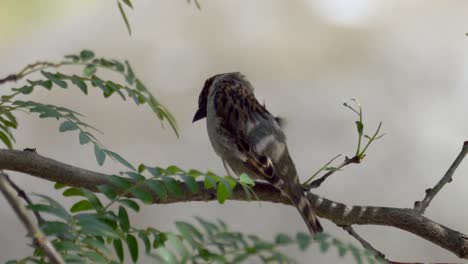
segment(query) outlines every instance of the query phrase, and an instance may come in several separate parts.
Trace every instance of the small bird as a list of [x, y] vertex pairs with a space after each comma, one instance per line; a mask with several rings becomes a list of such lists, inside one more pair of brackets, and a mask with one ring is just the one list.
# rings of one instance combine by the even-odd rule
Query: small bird
[[309, 202], [305, 196], [303, 188], [299, 181], [296, 169], [287, 149], [286, 140], [277, 118], [270, 114], [263, 105], [258, 102], [254, 95], [254, 89], [250, 82], [239, 72], [218, 74], [207, 79], [199, 96], [198, 109], [194, 115], [193, 123], [207, 117], [207, 130], [212, 145], [217, 155], [221, 158], [228, 173], [227, 164], [237, 176], [244, 173], [252, 177], [266, 181], [273, 185], [296, 206], [312, 235], [322, 231], [322, 227]]

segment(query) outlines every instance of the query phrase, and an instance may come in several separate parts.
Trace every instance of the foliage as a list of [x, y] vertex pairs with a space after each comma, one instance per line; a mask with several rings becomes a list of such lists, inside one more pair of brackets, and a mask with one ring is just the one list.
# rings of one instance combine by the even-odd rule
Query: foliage
[[[131, 9], [133, 9], [133, 5], [131, 1], [132, 0], [117, 0], [117, 5], [121, 16], [124, 22], [126, 27], [129, 34], [130, 35], [132, 34], [132, 30], [127, 15], [125, 11], [125, 6]], [[198, 10], [201, 10], [201, 6], [198, 0], [187, 0], [187, 4], [191, 4], [193, 1]]]
[[[308, 234], [299, 233], [294, 236], [279, 233], [272, 242], [255, 236], [231, 231], [221, 219], [213, 222], [197, 217], [197, 224], [181, 221], [175, 223], [175, 232], [159, 230], [153, 227], [140, 228], [133, 225], [132, 216], [140, 211], [141, 205], [178, 198], [188, 193], [193, 194], [199, 193], [201, 188], [212, 189], [220, 204], [231, 198], [236, 188], [241, 188], [248, 199], [255, 197], [252, 188], [255, 182], [244, 173], [237, 179], [230, 176], [220, 176], [210, 172], [203, 173], [194, 169], [186, 171], [176, 166], [170, 166], [165, 169], [142, 164], [135, 166], [118, 154], [104, 147], [94, 134], [99, 130], [83, 121], [83, 116], [76, 111], [60, 106], [20, 99], [42, 88], [51, 90], [55, 87], [66, 89], [76, 87], [86, 96], [91, 88], [100, 89], [105, 99], [117, 93], [124, 102], [130, 97], [136, 105], [148, 105], [160, 120], [168, 122], [178, 137], [177, 126], [174, 117], [149, 91], [135, 74], [127, 61], [122, 62], [114, 59], [97, 58], [91, 50], [84, 50], [77, 54], [67, 55], [64, 60], [57, 62], [38, 62], [27, 66], [13, 77], [18, 80], [37, 72], [41, 72], [41, 77], [33, 80], [27, 79], [27, 83], [21, 87], [12, 89], [12, 93], [2, 96], [0, 103], [0, 139], [8, 148], [12, 148], [15, 141], [13, 131], [19, 126], [15, 113], [19, 111], [35, 114], [40, 118], [54, 118], [61, 121], [59, 132], [77, 132], [80, 145], [93, 144], [97, 164], [102, 165], [108, 157], [124, 165], [128, 170], [117, 175], [111, 176], [108, 183], [97, 187], [102, 196], [87, 189], [66, 186], [57, 183], [55, 187], [63, 190], [63, 197], [79, 198], [68, 210], [59, 202], [45, 195], [36, 194], [40, 201], [28, 207], [35, 212], [48, 215], [48, 219], [40, 222], [40, 227], [68, 263], [121, 263], [129, 260], [136, 262], [141, 259], [141, 252], [162, 263], [241, 263], [252, 259], [266, 263], [295, 263], [295, 261], [282, 253], [280, 248], [295, 245], [303, 251], [314, 243], [324, 253], [335, 247], [340, 257], [350, 253], [358, 263], [377, 263], [372, 254], [324, 234], [311, 238]], [[46, 258], [41, 248], [36, 248], [33, 255], [11, 263], [46, 263]], [[114, 72], [125, 78], [126, 85], [103, 79], [98, 74], [103, 70]], [[82, 70], [80, 74], [68, 74], [52, 70], [66, 66], [81, 66]], [[127, 6], [132, 7], [131, 2], [122, 0]]]
[[[278, 234], [273, 241], [264, 240], [257, 236], [231, 231], [222, 220], [211, 222], [196, 216], [197, 225], [188, 222], [180, 221], [175, 223], [176, 232], [162, 231], [152, 227], [140, 228], [133, 226], [130, 215], [140, 212], [140, 202], [147, 204], [152, 202], [152, 190], [156, 193], [159, 199], [167, 199], [180, 193], [180, 182], [163, 180], [156, 184], [153, 180], [146, 179], [140, 174], [129, 172], [128, 177], [114, 176], [110, 184], [97, 187], [106, 197], [100, 197], [87, 189], [56, 185], [57, 189], [63, 189], [63, 196], [79, 198], [68, 211], [61, 204], [48, 196], [36, 194], [41, 200], [28, 208], [52, 217], [41, 224], [41, 228], [68, 263], [121, 263], [128, 259], [135, 263], [140, 260], [142, 251], [160, 263], [242, 263], [250, 258], [265, 263], [297, 263], [282, 253], [281, 248], [294, 245], [303, 251], [315, 243], [322, 253], [329, 252], [331, 248], [336, 248], [336, 252], [342, 257], [351, 254], [357, 263], [377, 263], [372, 254], [345, 243], [326, 234], [320, 234], [313, 238], [307, 233], [297, 233], [294, 237], [284, 234]], [[45, 263], [45, 256], [40, 248], [35, 250], [33, 255], [11, 263]], [[158, 171], [158, 178], [169, 177], [163, 175], [173, 172], [182, 175], [181, 171], [172, 166], [165, 170], [157, 168], [146, 168], [150, 171]], [[132, 194], [135, 198], [123, 197]], [[130, 254], [126, 255], [124, 247]]]
[[[78, 54], [66, 55], [64, 60], [56, 63], [50, 62], [40, 62], [29, 65], [17, 74], [17, 80], [39, 71], [43, 77], [35, 80], [27, 80], [27, 84], [19, 88], [12, 88], [13, 93], [1, 97], [0, 104], [0, 139], [7, 147], [11, 149], [15, 140], [12, 130], [19, 128], [15, 113], [17, 111], [23, 111], [38, 114], [40, 118], [54, 118], [62, 121], [59, 132], [78, 131], [79, 142], [83, 145], [91, 142], [94, 146], [95, 155], [99, 165], [103, 164], [107, 156], [129, 168], [135, 170], [126, 160], [116, 153], [105, 148], [91, 132], [98, 130], [82, 120], [83, 116], [77, 112], [64, 107], [30, 101], [19, 100], [18, 96], [31, 94], [36, 89], [43, 88], [50, 90], [57, 86], [64, 89], [71, 87], [77, 87], [84, 95], [88, 95], [88, 90], [92, 88], [98, 88], [106, 99], [117, 93], [121, 99], [125, 101], [130, 97], [136, 105], [148, 105], [161, 121], [166, 120], [178, 136], [177, 124], [173, 116], [149, 91], [140, 79], [138, 79], [128, 61], [122, 62], [114, 59], [96, 58], [94, 52], [87, 50], [83, 50]], [[120, 84], [109, 80], [105, 80], [97, 75], [100, 70], [105, 70], [117, 73], [125, 79], [126, 84]], [[75, 74], [71, 75], [59, 72], [51, 72], [47, 70], [67, 66], [79, 66], [83, 67], [81, 75]]]

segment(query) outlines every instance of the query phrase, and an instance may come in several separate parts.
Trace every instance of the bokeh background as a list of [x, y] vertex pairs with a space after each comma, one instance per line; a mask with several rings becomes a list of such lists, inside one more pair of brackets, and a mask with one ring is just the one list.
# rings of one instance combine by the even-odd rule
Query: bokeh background
[[[200, 0], [201, 10], [183, 0], [134, 0], [135, 10], [127, 12], [134, 33], [129, 37], [114, 1], [0, 0], [0, 77], [17, 72], [27, 64], [40, 60], [59, 60], [63, 54], [75, 53], [84, 48], [92, 49], [100, 56], [129, 59], [138, 75], [158, 98], [172, 110], [180, 126], [181, 136], [178, 140], [169, 128], [163, 129], [149, 109], [122, 102], [116, 97], [105, 100], [97, 90], [84, 97], [77, 89], [34, 92], [33, 100], [67, 106], [84, 114], [88, 122], [97, 126], [106, 133], [100, 138], [105, 145], [134, 162], [165, 166], [175, 164], [183, 168], [210, 169], [220, 174], [225, 173], [222, 164], [211, 149], [204, 122], [190, 123], [205, 79], [218, 72], [242, 71], [255, 86], [257, 97], [266, 103], [272, 113], [280, 115], [289, 121], [286, 129], [290, 151], [303, 180], [336, 154], [352, 155], [356, 145], [355, 116], [341, 104], [350, 98], [357, 98], [364, 107], [365, 128], [371, 130], [382, 120], [386, 136], [371, 147], [363, 164], [347, 167], [324, 184], [316, 193], [331, 199], [353, 205], [370, 205], [410, 207], [441, 177], [468, 138], [467, 108], [468, 104], [468, 36], [468, 1], [307, 0], [299, 1], [261, 0], [251, 1], [217, 0]], [[270, 238], [279, 232], [293, 234], [306, 228], [294, 208], [266, 203], [229, 202], [225, 204], [194, 202], [180, 204], [147, 206], [135, 220], [138, 226], [151, 225], [161, 229], [173, 229], [173, 220], [189, 220], [198, 215], [211, 220], [222, 218], [234, 229]], [[109, 173], [124, 169], [119, 165], [108, 161], [103, 168], [97, 165], [91, 148], [79, 146], [77, 136], [70, 133], [59, 134], [57, 122], [40, 120], [35, 116], [20, 114], [17, 148], [36, 147], [39, 153], [74, 165]], [[392, 228], [373, 226], [362, 226], [355, 229], [392, 260], [446, 262], [460, 261], [454, 255], [411, 234]], [[445, 187], [425, 213], [434, 220], [464, 233], [468, 232], [468, 193], [468, 163], [464, 162], [456, 173], [454, 182]], [[0, 263], [32, 252], [25, 231], [2, 196], [0, 202]], [[351, 258], [340, 259], [335, 251], [322, 255], [316, 246], [303, 253], [289, 247], [285, 251], [304, 263], [354, 263]], [[13, 174], [14, 180], [28, 192], [45, 193], [60, 199], [60, 193], [54, 190], [51, 183], [20, 174]], [[328, 220], [322, 220], [325, 229], [332, 235], [356, 244], [354, 240]], [[1, 87], [3, 91], [22, 84], [10, 83]]]

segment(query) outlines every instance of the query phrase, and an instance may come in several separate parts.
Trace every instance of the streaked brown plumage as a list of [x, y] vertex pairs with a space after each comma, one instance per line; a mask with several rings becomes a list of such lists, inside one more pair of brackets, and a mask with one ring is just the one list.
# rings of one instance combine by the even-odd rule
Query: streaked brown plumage
[[266, 108], [258, 102], [253, 93], [253, 86], [239, 73], [227, 73], [215, 75], [207, 80], [199, 97], [199, 108], [194, 117], [194, 122], [207, 116], [207, 127], [211, 143], [218, 156], [237, 174], [245, 173], [253, 177], [270, 182], [297, 207], [311, 234], [321, 232], [322, 228], [309, 202], [306, 198], [302, 187], [299, 182], [295, 166], [289, 154], [286, 144], [286, 139], [276, 118], [270, 114]]

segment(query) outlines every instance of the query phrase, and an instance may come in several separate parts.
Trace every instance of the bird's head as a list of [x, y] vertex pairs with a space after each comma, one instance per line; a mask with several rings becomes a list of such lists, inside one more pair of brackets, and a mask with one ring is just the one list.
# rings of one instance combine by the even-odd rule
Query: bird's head
[[206, 80], [202, 90], [199, 96], [198, 104], [198, 108], [193, 118], [193, 122], [195, 122], [204, 118], [207, 116], [207, 109], [208, 99], [209, 93], [214, 81], [218, 75], [215, 75]]
[[253, 90], [252, 86], [250, 84], [241, 73], [237, 72], [233, 72], [229, 73], [224, 73], [215, 75], [207, 79], [199, 96], [198, 104], [198, 108], [193, 118], [192, 123], [207, 117], [207, 108], [209, 95], [211, 90], [219, 87], [221, 88], [225, 86], [217, 84], [222, 84], [228, 82], [242, 82], [247, 84], [247, 86]]

